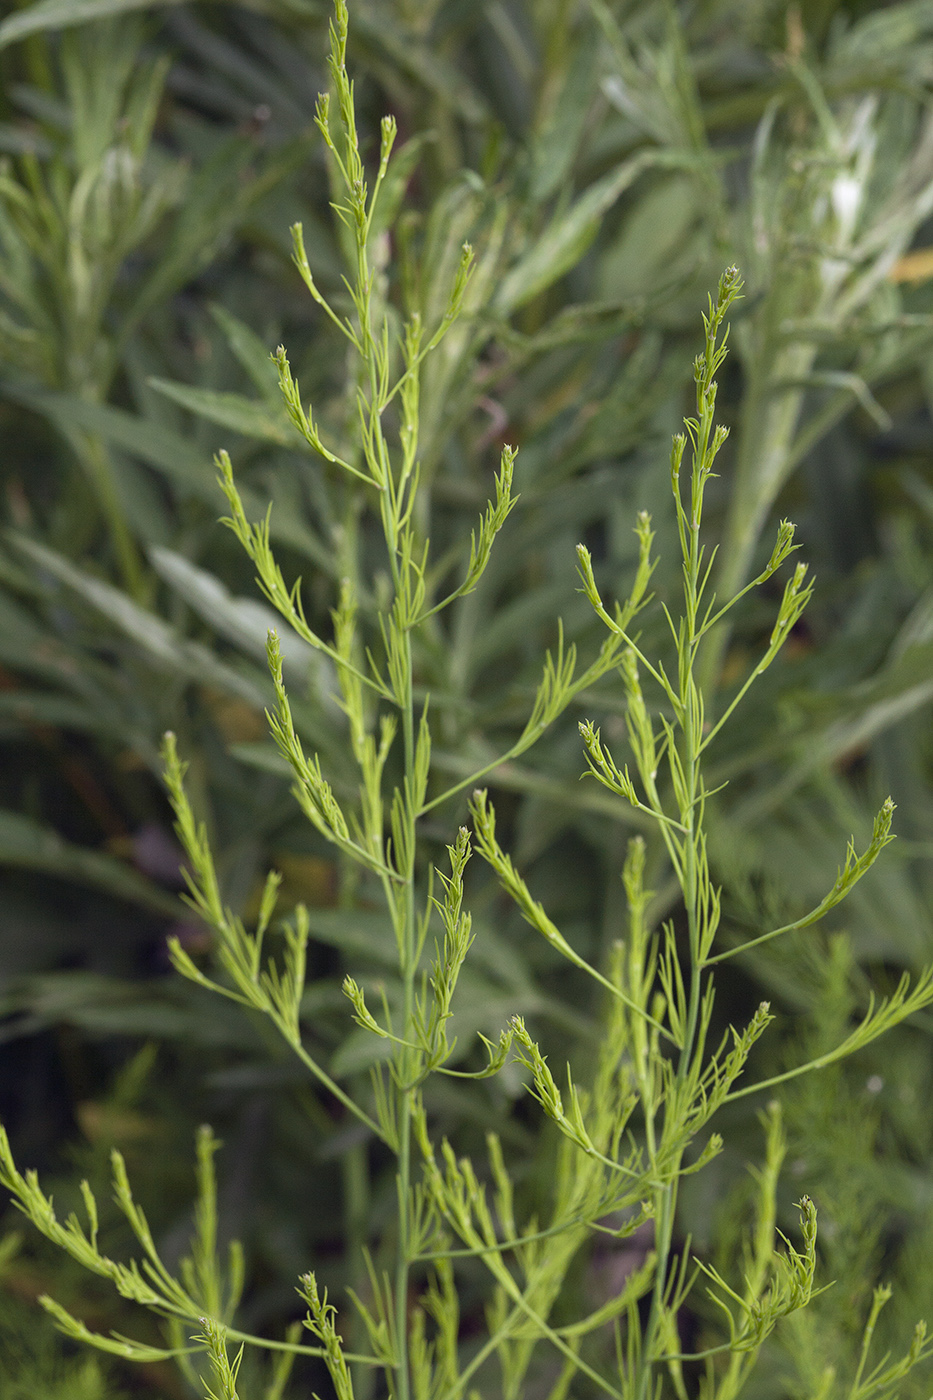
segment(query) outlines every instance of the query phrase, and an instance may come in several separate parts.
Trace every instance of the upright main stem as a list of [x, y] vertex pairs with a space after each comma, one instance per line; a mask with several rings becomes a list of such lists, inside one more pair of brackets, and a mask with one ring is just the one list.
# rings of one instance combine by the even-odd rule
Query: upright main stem
[[[679, 1111], [682, 1089], [694, 1067], [701, 991], [703, 912], [699, 907], [698, 824], [702, 810], [699, 757], [703, 738], [702, 691], [695, 674], [699, 646], [698, 623], [702, 590], [700, 532], [704, 486], [717, 446], [711, 440], [716, 390], [708, 367], [706, 377], [698, 381], [698, 417], [692, 464], [689, 516], [682, 507], [678, 474], [674, 481], [684, 559], [684, 625], [680, 640], [678, 684], [683, 751], [684, 794], [679, 816], [684, 832], [679, 852], [682, 889], [688, 926], [689, 960], [689, 985], [683, 1040], [672, 1090], [665, 1106], [665, 1115]], [[650, 1312], [642, 1342], [635, 1400], [652, 1400], [654, 1364], [666, 1302], [683, 1148], [665, 1168], [669, 1180], [655, 1190], [655, 1246], [657, 1262]], [[656, 1159], [653, 1103], [646, 1135], [653, 1166]]]
[[[397, 1386], [395, 1400], [410, 1400], [410, 1381], [408, 1355], [408, 1297], [411, 1245], [409, 1236], [411, 1180], [412, 1097], [416, 1080], [415, 1052], [403, 1045], [398, 1047], [397, 1066], [398, 1124], [398, 1248], [395, 1273], [395, 1321], [398, 1350]], [[403, 991], [403, 1040], [410, 1044], [414, 1038], [415, 980], [417, 954], [415, 908], [415, 837], [416, 813], [413, 802], [403, 802], [401, 819], [406, 825], [407, 868], [398, 872], [404, 880], [400, 893], [393, 900]], [[409, 793], [414, 793], [415, 769], [415, 748], [413, 698], [413, 673], [410, 631], [406, 627], [401, 635], [403, 694], [396, 696], [402, 721], [405, 783]], [[398, 503], [394, 488], [388, 483], [383, 502], [385, 531], [397, 597], [408, 585], [399, 561]], [[395, 851], [396, 862], [403, 853]]]
[[[396, 1325], [398, 1335], [399, 1361], [397, 1400], [409, 1400], [408, 1335], [408, 1294], [410, 1261], [409, 1210], [411, 1183], [411, 1130], [413, 1082], [412, 1051], [400, 1047], [399, 1122], [399, 1145], [397, 1178], [399, 1247], [396, 1267], [395, 1290]], [[409, 848], [412, 854], [403, 895], [402, 960], [404, 1038], [411, 1041], [414, 1024], [414, 1006], [416, 946], [414, 884], [414, 842], [415, 813], [406, 811], [405, 820], [409, 822]], [[415, 759], [410, 636], [406, 631], [407, 691], [402, 716], [406, 778], [413, 784]]]
[[[694, 824], [699, 770], [696, 754], [698, 737], [692, 733], [692, 721], [686, 723], [684, 763], [689, 807], [681, 819], [688, 829], [684, 839], [683, 891], [687, 916], [690, 951], [690, 979], [684, 1040], [680, 1054], [673, 1089], [673, 1105], [679, 1104], [681, 1089], [691, 1069], [694, 1057], [700, 998], [701, 972], [699, 956], [700, 936], [700, 917], [697, 899], [697, 868]], [[664, 1312], [677, 1203], [680, 1171], [683, 1152], [679, 1151], [667, 1168], [670, 1180], [655, 1191], [655, 1248], [657, 1260], [650, 1312], [642, 1342], [641, 1361], [635, 1400], [650, 1400], [653, 1394], [652, 1377], [659, 1330]], [[652, 1111], [646, 1135], [650, 1155], [654, 1163], [656, 1151], [656, 1136]], [[672, 1111], [669, 1103], [664, 1112]]]

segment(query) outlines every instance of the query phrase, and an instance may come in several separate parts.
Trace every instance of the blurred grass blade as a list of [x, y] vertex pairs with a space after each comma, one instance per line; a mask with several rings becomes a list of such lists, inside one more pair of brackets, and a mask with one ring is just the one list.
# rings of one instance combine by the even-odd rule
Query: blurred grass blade
[[[37, 4], [0, 22], [0, 48], [41, 31], [54, 30], [80, 23], [154, 8], [152, 0], [41, 0]], [[160, 5], [180, 4], [184, 0], [159, 0]]]
[[436, 45], [427, 43], [411, 28], [400, 26], [392, 12], [393, 6], [372, 5], [356, 9], [353, 16], [355, 28], [362, 39], [368, 39], [375, 49], [382, 48], [390, 64], [432, 95], [442, 107], [452, 111], [467, 123], [477, 126], [489, 117], [487, 103], [477, 87], [470, 83], [459, 68], [448, 62]]
[[281, 630], [279, 643], [284, 662], [300, 669], [304, 677], [314, 662], [326, 660], [293, 631], [282, 628], [280, 616], [267, 604], [254, 598], [234, 596], [216, 576], [197, 566], [180, 554], [161, 546], [152, 546], [149, 557], [157, 573], [216, 631], [233, 642], [248, 654], [266, 660], [268, 630]]
[[239, 394], [192, 387], [164, 380], [152, 376], [148, 381], [149, 385], [181, 406], [230, 430], [252, 438], [273, 443], [280, 446], [296, 446], [301, 440], [283, 410], [276, 411], [267, 405]]
[[541, 121], [533, 149], [530, 192], [533, 199], [543, 200], [556, 193], [569, 174], [583, 135], [587, 116], [590, 109], [599, 60], [596, 29], [590, 25], [580, 35], [566, 64], [566, 70], [558, 94]]
[[278, 370], [273, 361], [269, 348], [253, 330], [220, 304], [211, 304], [209, 308], [211, 315], [223, 333], [231, 351], [250, 378], [262, 397], [275, 406], [281, 406], [282, 399]]
[[162, 255], [139, 285], [119, 335], [122, 347], [151, 310], [167, 301], [181, 287], [190, 282], [212, 260], [264, 194], [275, 187], [307, 159], [308, 139], [304, 134], [270, 153], [262, 151], [254, 140], [239, 134], [224, 142], [191, 174]]
[[174, 1041], [192, 1040], [198, 1044], [243, 1048], [251, 1045], [250, 1032], [235, 1009], [219, 1003], [208, 1017], [203, 1010], [203, 994], [188, 984], [165, 978], [141, 983], [72, 967], [65, 971], [38, 974], [18, 980], [14, 987], [0, 991], [0, 1044], [44, 1027], [65, 1025], [79, 1027], [93, 1035], [151, 1036]]
[[[193, 497], [204, 502], [215, 512], [222, 507], [223, 500], [214, 469], [208, 463], [206, 453], [192, 447], [190, 440], [166, 426], [113, 406], [89, 402], [77, 395], [28, 389], [20, 385], [5, 385], [4, 393], [46, 417], [67, 436], [75, 429], [97, 434], [103, 441], [119, 448], [163, 474], [183, 498]], [[307, 554], [321, 570], [332, 572], [333, 563], [323, 546], [293, 511], [272, 512], [271, 536]], [[245, 507], [252, 516], [262, 511], [261, 501], [245, 486], [240, 489]]]
[[176, 918], [185, 916], [184, 906], [170, 894], [160, 889], [114, 856], [78, 846], [63, 839], [55, 830], [18, 812], [0, 809], [0, 864], [44, 873], [94, 886], [118, 898]]
[[11, 535], [12, 542], [32, 559], [40, 568], [49, 572], [113, 623], [162, 669], [182, 675], [202, 683], [207, 682], [238, 696], [260, 709], [264, 708], [268, 697], [258, 686], [213, 655], [208, 648], [186, 639], [172, 626], [137, 604], [118, 589], [81, 571], [59, 554], [25, 537]]
[[494, 301], [494, 309], [503, 315], [508, 315], [552, 284], [578, 262], [597, 234], [602, 217], [645, 170], [658, 165], [671, 167], [690, 163], [688, 157], [654, 150], [640, 153], [592, 185], [566, 210], [555, 215], [528, 252], [504, 277]]
[[5, 393], [41, 413], [63, 431], [77, 429], [97, 434], [105, 441], [121, 449], [163, 473], [187, 496], [193, 496], [216, 508], [221, 500], [215, 476], [203, 453], [192, 447], [190, 440], [166, 427], [145, 420], [121, 408], [91, 402], [74, 394], [41, 391], [6, 385]]

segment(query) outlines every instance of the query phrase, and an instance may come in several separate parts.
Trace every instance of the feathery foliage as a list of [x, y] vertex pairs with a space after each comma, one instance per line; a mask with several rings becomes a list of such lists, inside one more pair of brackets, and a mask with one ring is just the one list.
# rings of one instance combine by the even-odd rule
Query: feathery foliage
[[[887, 1395], [928, 1352], [899, 1316], [887, 1359], [880, 1226], [851, 1239], [876, 1202], [915, 1217], [923, 1183], [876, 1169], [910, 1112], [888, 1108], [867, 1143], [843, 1123], [879, 1092], [871, 1046], [885, 1030], [913, 1102], [923, 1101], [915, 1045], [930, 993], [919, 878], [863, 877], [890, 838], [896, 722], [919, 715], [929, 688], [921, 550], [893, 563], [915, 520], [883, 544], [904, 625], [889, 650], [878, 647], [884, 582], [865, 582], [849, 637], [815, 657], [810, 584], [785, 521], [769, 555], [761, 543], [775, 500], [853, 403], [886, 432], [885, 392], [928, 354], [929, 315], [900, 305], [910, 245], [928, 214], [922, 7], [807, 33], [791, 11], [776, 79], [756, 85], [738, 116], [696, 77], [685, 17], [592, 5], [584, 18], [531, 17], [568, 40], [531, 119], [530, 165], [506, 170], [490, 135], [475, 181], [454, 174], [489, 113], [438, 59], [367, 143], [346, 69], [346, 11], [339, 7], [330, 56], [331, 93], [315, 110], [336, 226], [303, 209], [289, 248], [317, 320], [303, 353], [274, 353], [228, 309], [193, 330], [252, 384], [250, 396], [201, 373], [195, 353], [167, 368], [141, 321], [197, 272], [309, 155], [308, 134], [278, 85], [274, 109], [294, 123], [265, 144], [179, 124], [198, 160], [168, 159], [152, 145], [165, 62], [137, 68], [149, 32], [132, 20], [66, 28], [56, 46], [71, 123], [36, 101], [49, 130], [4, 173], [8, 400], [51, 424], [78, 467], [45, 540], [31, 525], [38, 502], [12, 493], [21, 526], [2, 562], [11, 593], [8, 662], [32, 679], [10, 697], [10, 720], [42, 743], [49, 723], [123, 743], [154, 772], [158, 729], [178, 729], [189, 775], [169, 743], [165, 758], [196, 911], [212, 931], [212, 955], [191, 922], [176, 924], [171, 956], [191, 986], [138, 991], [65, 973], [15, 990], [10, 1007], [103, 1030], [205, 1037], [251, 1057], [228, 1073], [287, 1085], [341, 1167], [319, 1164], [322, 1199], [341, 1201], [347, 1254], [327, 1282], [334, 1300], [351, 1287], [357, 1313], [337, 1315], [316, 1275], [301, 1278], [313, 1345], [232, 1318], [246, 1279], [241, 1256], [218, 1251], [212, 1138], [198, 1137], [199, 1202], [190, 1258], [177, 1267], [133, 1198], [127, 1152], [112, 1158], [117, 1217], [104, 1205], [106, 1152], [98, 1152], [77, 1213], [60, 1223], [45, 1191], [4, 1152], [4, 1181], [53, 1244], [166, 1325], [136, 1342], [96, 1332], [79, 1307], [46, 1304], [66, 1333], [155, 1367], [175, 1356], [195, 1394], [287, 1394], [292, 1356], [326, 1366], [340, 1394], [595, 1389], [645, 1395], [661, 1375], [677, 1394], [761, 1385], [763, 1349], [786, 1385]], [[7, 862], [81, 881], [162, 921], [185, 918], [175, 891], [130, 865], [105, 795], [91, 794], [113, 840], [102, 852], [11, 810], [1, 830]], [[666, 502], [658, 443], [672, 416], [696, 286], [738, 251], [752, 286], [743, 306], [731, 271], [710, 303], [693, 411], [675, 442]], [[218, 462], [234, 535], [258, 577], [265, 604], [212, 541], [214, 486], [203, 465], [216, 429], [242, 436]], [[797, 1045], [716, 972], [727, 960], [806, 1020]], [[756, 120], [746, 198], [733, 203], [715, 130]], [[243, 69], [188, 16], [174, 34], [229, 75], [212, 99], [234, 112]], [[664, 269], [634, 257], [651, 201], [661, 224], [680, 228], [682, 258]], [[796, 1221], [780, 1185], [789, 1132], [792, 1169], [831, 1222], [819, 1271], [812, 1202]], [[714, 423], [717, 376], [730, 412], [737, 382], [722, 366], [730, 305], [743, 384], [734, 443]], [[361, 58], [375, 75], [404, 60], [396, 35], [361, 10]], [[37, 4], [0, 28], [0, 41], [40, 44], [62, 13]], [[746, 1100], [779, 1091], [765, 1115], [765, 1158], [750, 1199], [740, 1169], [760, 1151]], [[634, 1263], [621, 1285], [592, 1301], [599, 1242]], [[599, 108], [601, 152], [570, 196], [559, 194]], [[117, 75], [105, 101], [84, 82], [101, 33]], [[688, 1242], [733, 1183], [745, 1238], [723, 1223]], [[405, 209], [404, 190], [417, 161], [437, 198], [427, 217]], [[528, 35], [503, 7], [493, 30], [519, 70]], [[522, 451], [504, 447], [494, 481], [483, 462], [504, 413]], [[869, 782], [849, 781], [837, 760], [876, 743]], [[850, 938], [813, 929], [851, 892]], [[246, 236], [275, 255], [275, 199]], [[569, 596], [564, 563], [580, 536], [580, 596]], [[806, 1070], [829, 1075], [840, 1126]], [[866, 832], [837, 865], [838, 827]], [[563, 829], [571, 843], [548, 879], [548, 854]], [[904, 494], [923, 501], [923, 482], [898, 467]], [[923, 832], [922, 799], [911, 786], [910, 831]], [[220, 991], [231, 1014], [205, 1010], [204, 989]], [[396, 139], [437, 119], [434, 142]], [[605, 456], [629, 453], [625, 475], [606, 475]], [[613, 912], [623, 864], [628, 926]], [[256, 876], [286, 834], [280, 871]], [[266, 1347], [271, 1364], [255, 1367], [242, 1341]], [[311, 835], [288, 816], [287, 781]], [[90, 541], [102, 542], [103, 572], [88, 566]], [[600, 887], [602, 914], [574, 895]], [[506, 899], [478, 874], [474, 846]], [[497, 1128], [482, 1152], [473, 1122]], [[478, 383], [489, 430], [475, 428]], [[571, 300], [586, 277], [595, 300]]]

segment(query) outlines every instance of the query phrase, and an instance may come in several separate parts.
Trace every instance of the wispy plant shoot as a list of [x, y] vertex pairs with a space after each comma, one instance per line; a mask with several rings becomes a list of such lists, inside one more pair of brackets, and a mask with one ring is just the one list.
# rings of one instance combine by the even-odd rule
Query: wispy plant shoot
[[[175, 939], [171, 958], [182, 977], [267, 1019], [303, 1066], [329, 1112], [395, 1161], [396, 1197], [364, 1259], [365, 1288], [332, 1302], [312, 1259], [298, 1286], [309, 1344], [250, 1336], [234, 1325], [245, 1273], [239, 1250], [220, 1258], [211, 1132], [198, 1137], [198, 1201], [191, 1255], [174, 1271], [162, 1260], [119, 1153], [113, 1153], [113, 1195], [140, 1248], [129, 1264], [109, 1259], [98, 1243], [98, 1202], [83, 1185], [83, 1213], [60, 1221], [34, 1173], [21, 1174], [0, 1133], [0, 1180], [46, 1239], [165, 1323], [166, 1347], [95, 1333], [49, 1298], [42, 1301], [67, 1335], [133, 1361], [178, 1357], [189, 1370], [199, 1363], [204, 1400], [237, 1400], [243, 1347], [318, 1358], [339, 1400], [385, 1392], [394, 1400], [457, 1400], [492, 1394], [687, 1399], [699, 1363], [704, 1400], [733, 1400], [773, 1335], [832, 1281], [820, 1279], [816, 1205], [804, 1194], [792, 1238], [778, 1230], [777, 1192], [785, 1146], [777, 1086], [858, 1051], [933, 1002], [933, 969], [864, 1005], [860, 1019], [826, 1052], [771, 1075], [761, 1071], [758, 1044], [775, 1030], [766, 1000], [743, 1023], [713, 1031], [718, 964], [820, 921], [863, 879], [890, 840], [894, 803], [884, 802], [864, 852], [850, 843], [834, 885], [806, 916], [739, 941], [723, 925], [722, 895], [709, 860], [707, 751], [785, 646], [812, 596], [807, 564], [790, 567], [771, 627], [740, 689], [727, 703], [702, 681], [704, 652], [738, 602], [782, 570], [796, 549], [793, 525], [781, 522], [765, 568], [722, 598], [713, 595], [714, 557], [704, 526], [706, 494], [729, 430], [716, 421], [717, 380], [727, 353], [730, 313], [743, 289], [737, 267], [727, 267], [703, 317], [703, 346], [694, 363], [695, 409], [673, 441], [668, 473], [682, 588], [654, 600], [654, 531], [647, 511], [635, 517], [637, 553], [626, 598], [605, 602], [591, 550], [578, 546], [580, 587], [606, 635], [594, 657], [580, 659], [559, 624], [523, 728], [512, 746], [452, 786], [432, 760], [435, 706], [418, 670], [419, 642], [438, 638], [465, 596], [477, 589], [514, 509], [521, 460], [506, 446], [485, 507], [453, 571], [436, 570], [422, 502], [419, 401], [422, 370], [462, 314], [474, 256], [465, 244], [443, 310], [429, 324], [392, 306], [375, 246], [379, 209], [394, 162], [395, 121], [385, 118], [373, 171], [362, 152], [347, 59], [348, 8], [338, 0], [330, 29], [330, 93], [319, 98], [316, 121], [330, 160], [346, 262], [343, 297], [329, 300], [315, 278], [300, 225], [292, 229], [296, 268], [316, 307], [345, 338], [356, 419], [334, 436], [303, 398], [283, 347], [273, 355], [288, 416], [309, 450], [313, 469], [347, 481], [385, 542], [383, 580], [347, 575], [334, 596], [330, 635], [307, 622], [301, 580], [287, 581], [270, 544], [270, 515], [251, 522], [229, 455], [217, 459], [230, 528], [254, 565], [259, 586], [286, 626], [331, 662], [356, 789], [309, 748], [292, 711], [277, 632], [269, 632], [270, 731], [311, 828], [382, 908], [397, 952], [397, 997], [348, 972], [345, 1014], [375, 1044], [370, 1077], [342, 1073], [306, 1048], [308, 910], [279, 914], [280, 875], [269, 872], [254, 920], [230, 908], [204, 823], [196, 816], [173, 734], [164, 739], [165, 777], [187, 863], [188, 902], [213, 935], [213, 955], [203, 961]], [[550, 914], [503, 840], [485, 775], [528, 749], [600, 680], [615, 686], [625, 705], [625, 754], [588, 717], [579, 722], [580, 765], [649, 831], [680, 894], [672, 918], [657, 926], [644, 835], [630, 839], [622, 871], [629, 927], [604, 964], [585, 957]], [[475, 936], [467, 892], [474, 853], [492, 870], [504, 897], [603, 1009], [595, 1064], [559, 1063], [529, 1013], [505, 1018], [497, 1043], [458, 1045], [456, 1011]], [[764, 1093], [764, 1156], [743, 1255], [724, 1271], [678, 1234], [678, 1207], [685, 1180], [705, 1170], [724, 1148], [716, 1114], [742, 1097]], [[530, 1202], [516, 1185], [507, 1141], [490, 1132], [483, 1161], [439, 1133], [430, 1088], [440, 1080], [505, 1076], [522, 1081], [531, 1112], [549, 1120], [550, 1197]], [[590, 1261], [597, 1241], [634, 1239], [646, 1242], [619, 1288], [583, 1303], [567, 1282]], [[853, 1397], [886, 1393], [932, 1350], [922, 1330], [899, 1363], [868, 1355], [883, 1294], [875, 1295]], [[653, 606], [667, 630], [665, 656], [649, 649], [640, 623]], [[446, 867], [434, 870], [426, 814], [449, 831]], [[350, 1306], [366, 1350], [349, 1350], [344, 1340]], [[703, 1320], [695, 1350], [682, 1344], [686, 1316]], [[461, 1334], [460, 1314], [479, 1290], [483, 1302]], [[472, 830], [457, 798], [466, 789]]]

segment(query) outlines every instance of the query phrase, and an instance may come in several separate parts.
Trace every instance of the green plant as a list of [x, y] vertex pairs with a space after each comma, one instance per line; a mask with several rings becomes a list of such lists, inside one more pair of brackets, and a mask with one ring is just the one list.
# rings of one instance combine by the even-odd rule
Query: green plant
[[[103, 407], [145, 315], [193, 276], [264, 191], [296, 161], [300, 142], [261, 160], [262, 172], [248, 169], [249, 142], [222, 146], [194, 177], [182, 161], [154, 152], [153, 132], [169, 64], [166, 54], [153, 59], [142, 53], [145, 30], [137, 18], [116, 17], [90, 29], [81, 25], [65, 30], [52, 58], [36, 59], [35, 67], [48, 79], [52, 65], [58, 70], [69, 119], [63, 127], [53, 118], [46, 131], [26, 144], [15, 163], [5, 156], [0, 171], [0, 320], [5, 339], [0, 359], [14, 369], [12, 393], [51, 421], [70, 446], [90, 494], [91, 511], [77, 480], [64, 507], [68, 527], [87, 547], [88, 517], [99, 513], [120, 579], [137, 602], [148, 594], [136, 535], [152, 529], [160, 514], [144, 477], [122, 454], [141, 450], [131, 430], [119, 433], [119, 416]], [[53, 94], [31, 93], [40, 111], [56, 113]], [[97, 62], [111, 74], [107, 85], [94, 80]], [[9, 42], [18, 26], [6, 23], [0, 41]], [[132, 282], [131, 296], [120, 284]]]
[[[346, 310], [319, 291], [297, 225], [294, 257], [309, 293], [349, 343], [359, 420], [338, 447], [306, 411], [284, 349], [274, 356], [289, 419], [317, 456], [365, 490], [386, 547], [388, 574], [360, 579], [355, 536], [345, 536], [331, 642], [306, 620], [300, 582], [289, 586], [271, 550], [269, 518], [251, 523], [225, 453], [218, 459], [233, 531], [254, 564], [263, 593], [303, 641], [330, 662], [347, 727], [340, 781], [308, 755], [283, 676], [282, 644], [272, 632], [267, 650], [275, 697], [269, 724], [305, 817], [338, 854], [345, 906], [382, 899], [396, 955], [395, 975], [344, 982], [344, 992], [368, 1048], [345, 1079], [307, 1048], [302, 1025], [315, 1006], [305, 973], [311, 918], [303, 906], [280, 918], [278, 874], [268, 875], [253, 931], [227, 905], [204, 826], [193, 815], [173, 737], [165, 741], [166, 776], [190, 867], [191, 901], [215, 935], [215, 968], [206, 970], [175, 940], [172, 959], [184, 977], [270, 1019], [334, 1112], [360, 1125], [371, 1148], [396, 1158], [396, 1211], [369, 1239], [361, 1285], [352, 1296], [367, 1350], [345, 1349], [333, 1305], [313, 1272], [300, 1280], [314, 1346], [249, 1336], [232, 1324], [245, 1277], [238, 1249], [220, 1262], [211, 1132], [198, 1136], [199, 1200], [191, 1255], [175, 1273], [164, 1264], [118, 1152], [113, 1155], [115, 1198], [143, 1253], [125, 1266], [99, 1248], [97, 1201], [84, 1187], [85, 1226], [74, 1214], [62, 1225], [34, 1174], [21, 1175], [2, 1136], [2, 1181], [41, 1231], [86, 1267], [169, 1323], [167, 1347], [96, 1335], [50, 1299], [44, 1303], [66, 1334], [132, 1360], [179, 1358], [191, 1382], [235, 1400], [241, 1360], [227, 1346], [252, 1342], [282, 1356], [261, 1383], [268, 1398], [284, 1394], [292, 1357], [309, 1354], [324, 1362], [340, 1400], [369, 1391], [374, 1370], [399, 1400], [461, 1395], [500, 1384], [508, 1396], [545, 1386], [557, 1398], [574, 1388], [648, 1400], [664, 1375], [675, 1395], [686, 1396], [692, 1362], [705, 1362], [704, 1395], [737, 1395], [779, 1321], [797, 1316], [816, 1293], [816, 1210], [807, 1197], [799, 1203], [803, 1245], [778, 1244], [776, 1195], [785, 1146], [778, 1103], [769, 1103], [752, 1230], [730, 1261], [693, 1263], [689, 1242], [678, 1243], [674, 1228], [682, 1184], [711, 1164], [723, 1142], [708, 1126], [717, 1110], [850, 1056], [933, 1001], [933, 971], [900, 985], [808, 1061], [740, 1083], [772, 1016], [763, 1002], [745, 1028], [713, 1038], [714, 966], [817, 924], [859, 881], [891, 838], [892, 802], [882, 806], [866, 851], [850, 847], [832, 889], [807, 916], [742, 941], [720, 929], [720, 895], [709, 868], [704, 757], [757, 679], [775, 660], [811, 597], [804, 564], [795, 566], [760, 657], [735, 695], [721, 706], [701, 681], [703, 653], [731, 608], [774, 575], [794, 550], [794, 527], [782, 522], [771, 556], [753, 580], [720, 604], [708, 589], [714, 560], [701, 539], [705, 492], [727, 432], [714, 424], [716, 377], [726, 353], [725, 319], [742, 283], [730, 267], [705, 318], [706, 345], [695, 363], [696, 411], [674, 443], [670, 476], [683, 579], [683, 605], [661, 605], [670, 633], [667, 657], [651, 660], [634, 625], [651, 603], [653, 529], [647, 512], [637, 518], [638, 562], [625, 604], [604, 605], [589, 549], [577, 550], [582, 591], [607, 634], [595, 659], [581, 668], [559, 629], [522, 734], [505, 754], [451, 785], [431, 766], [432, 727], [446, 697], [424, 684], [434, 657], [448, 645], [447, 618], [478, 586], [513, 505], [514, 452], [504, 450], [494, 493], [463, 558], [431, 555], [419, 457], [420, 374], [455, 323], [470, 281], [471, 251], [465, 247], [444, 310], [427, 325], [412, 304], [400, 318], [390, 304], [373, 255], [380, 197], [391, 174], [395, 124], [385, 120], [376, 177], [368, 177], [360, 152], [352, 87], [346, 69], [347, 11], [338, 0], [330, 67], [338, 114], [321, 98], [317, 120], [332, 162], [348, 267]], [[635, 775], [617, 761], [590, 720], [579, 725], [590, 773], [664, 849], [682, 911], [656, 929], [643, 835], [630, 840], [623, 876], [630, 927], [602, 966], [581, 956], [550, 918], [499, 841], [494, 805], [476, 785], [488, 770], [525, 752], [600, 677], [620, 684]], [[522, 1016], [512, 1016], [482, 1062], [449, 1034], [474, 934], [463, 887], [474, 844], [511, 901], [550, 948], [599, 989], [604, 1008], [596, 1062], [557, 1081]], [[439, 1081], [502, 1080], [516, 1065], [553, 1128], [551, 1193], [522, 1206], [500, 1137], [491, 1133], [482, 1168], [435, 1134]], [[615, 1294], [573, 1314], [573, 1279], [597, 1236], [625, 1241], [649, 1221], [654, 1245]], [[904, 1361], [868, 1371], [868, 1347], [884, 1297], [878, 1293], [866, 1323], [865, 1350], [848, 1384], [853, 1398], [884, 1393], [931, 1351], [920, 1328]], [[449, 868], [437, 872], [424, 818], [469, 788], [472, 822], [447, 847]], [[710, 1282], [709, 1345], [685, 1350], [677, 1329], [700, 1270]], [[460, 1346], [461, 1277], [486, 1300], [484, 1341]], [[658, 691], [651, 710], [641, 688], [646, 676]]]

